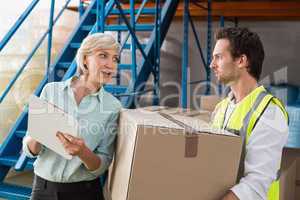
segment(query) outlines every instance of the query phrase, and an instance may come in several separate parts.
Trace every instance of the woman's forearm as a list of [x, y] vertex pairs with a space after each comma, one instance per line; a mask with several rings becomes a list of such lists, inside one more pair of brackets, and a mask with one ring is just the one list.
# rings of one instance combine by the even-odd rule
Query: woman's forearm
[[25, 136], [28, 137], [26, 142], [28, 147], [28, 148], [33, 155], [38, 155], [42, 148], [42, 145], [38, 142], [29, 136]]
[[78, 156], [84, 164], [87, 169], [91, 171], [97, 170], [100, 167], [102, 163], [101, 158], [87, 147], [83, 139], [72, 136], [72, 135], [60, 132], [57, 132], [57, 136], [62, 143], [64, 147], [69, 154], [73, 156]]
[[79, 156], [79, 157], [82, 161], [88, 170], [93, 171], [99, 168], [101, 164], [101, 160], [99, 156], [98, 156], [88, 148], [85, 148], [81, 154], [77, 156]]

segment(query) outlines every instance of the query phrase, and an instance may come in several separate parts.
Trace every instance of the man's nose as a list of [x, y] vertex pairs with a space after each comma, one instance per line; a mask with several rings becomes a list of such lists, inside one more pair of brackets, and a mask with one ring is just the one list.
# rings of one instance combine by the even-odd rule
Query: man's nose
[[209, 66], [211, 69], [215, 68], [215, 60], [213, 58]]

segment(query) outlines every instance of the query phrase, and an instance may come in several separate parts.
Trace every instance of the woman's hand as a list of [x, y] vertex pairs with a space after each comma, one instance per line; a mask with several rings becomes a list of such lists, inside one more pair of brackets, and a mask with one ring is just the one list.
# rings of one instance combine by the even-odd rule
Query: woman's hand
[[75, 137], [65, 133], [57, 132], [57, 136], [62, 143], [64, 147], [69, 154], [73, 156], [78, 156], [84, 164], [88, 170], [93, 171], [97, 169], [101, 166], [101, 160], [99, 156], [98, 156], [87, 147], [83, 139]]
[[72, 136], [68, 134], [64, 133], [58, 131], [56, 135], [59, 139], [63, 145], [65, 149], [69, 154], [73, 156], [77, 156], [81, 157], [83, 154], [86, 148], [87, 148], [83, 139]]
[[27, 145], [30, 152], [35, 156], [37, 156], [41, 150], [42, 149], [42, 145], [31, 137], [30, 136], [26, 136], [26, 145]]

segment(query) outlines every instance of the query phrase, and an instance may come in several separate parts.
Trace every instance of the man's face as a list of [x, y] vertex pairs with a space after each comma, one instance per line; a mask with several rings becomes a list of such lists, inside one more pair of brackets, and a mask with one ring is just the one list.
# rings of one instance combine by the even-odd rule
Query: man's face
[[238, 59], [234, 59], [231, 54], [230, 51], [230, 43], [228, 39], [218, 39], [216, 43], [213, 53], [213, 59], [211, 63], [210, 67], [214, 72], [216, 77], [221, 83], [229, 86], [233, 84], [239, 77], [240, 75], [240, 71], [238, 67]]

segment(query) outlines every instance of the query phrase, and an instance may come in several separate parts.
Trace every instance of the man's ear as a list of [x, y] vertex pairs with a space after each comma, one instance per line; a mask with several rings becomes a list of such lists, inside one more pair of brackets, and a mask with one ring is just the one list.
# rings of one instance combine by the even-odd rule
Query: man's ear
[[238, 67], [241, 68], [247, 68], [249, 64], [247, 56], [244, 54], [243, 54], [237, 59], [238, 65]]

